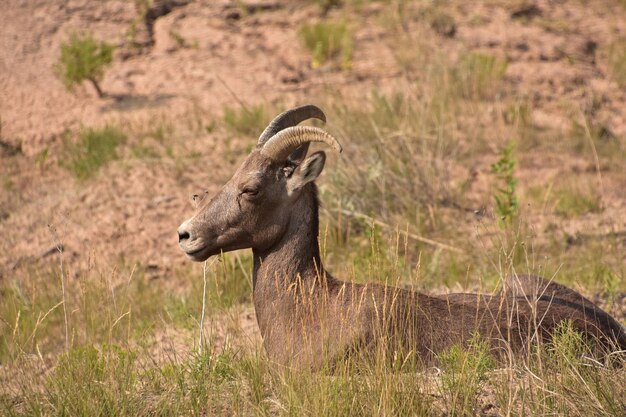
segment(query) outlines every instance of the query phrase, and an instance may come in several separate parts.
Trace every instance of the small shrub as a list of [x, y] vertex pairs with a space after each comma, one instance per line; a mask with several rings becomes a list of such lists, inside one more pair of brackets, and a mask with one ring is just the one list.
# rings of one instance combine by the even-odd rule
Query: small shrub
[[328, 61], [339, 59], [341, 69], [350, 69], [352, 62], [353, 45], [352, 36], [348, 29], [346, 23], [321, 22], [314, 24], [305, 24], [300, 28], [299, 33], [306, 47], [312, 54], [312, 59], [311, 66], [316, 69]]
[[126, 141], [126, 135], [116, 127], [108, 126], [101, 129], [87, 129], [80, 134], [77, 142], [71, 142], [66, 137], [65, 144], [65, 150], [61, 164], [69, 170], [74, 176], [80, 180], [84, 180], [94, 175], [100, 167], [117, 158], [117, 147]]
[[76, 34], [72, 34], [69, 41], [61, 45], [61, 54], [60, 61], [57, 65], [56, 70], [68, 89], [72, 89], [76, 85], [86, 80], [91, 81], [99, 96], [103, 98], [104, 94], [99, 84], [104, 74], [104, 70], [112, 61], [114, 46], [103, 41], [98, 41], [91, 35], [80, 36]]
[[496, 204], [496, 212], [501, 221], [505, 225], [510, 224], [517, 214], [518, 210], [518, 199], [516, 195], [516, 189], [517, 181], [514, 177], [514, 173], [516, 162], [513, 153], [515, 143], [510, 141], [503, 150], [500, 159], [491, 166], [491, 172], [495, 174], [501, 185], [494, 196]]

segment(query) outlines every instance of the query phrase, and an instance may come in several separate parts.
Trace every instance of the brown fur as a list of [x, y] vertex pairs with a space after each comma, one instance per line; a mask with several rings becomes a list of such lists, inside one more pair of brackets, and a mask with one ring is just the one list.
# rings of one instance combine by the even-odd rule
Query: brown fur
[[533, 344], [549, 340], [558, 324], [569, 319], [575, 328], [596, 342], [597, 353], [617, 348], [626, 350], [626, 333], [619, 323], [577, 292], [538, 277], [513, 277], [506, 281], [504, 291], [498, 295], [454, 294], [447, 296], [432, 296], [378, 284], [358, 284], [337, 280], [323, 268], [318, 245], [318, 204], [316, 187], [311, 173], [300, 173], [301, 166], [316, 166], [314, 177], [318, 175], [324, 162], [323, 153], [318, 152], [303, 162], [306, 151], [297, 151], [289, 161], [272, 161], [264, 158], [257, 147], [218, 195], [200, 207], [196, 215], [184, 223], [179, 230], [181, 248], [194, 260], [201, 261], [219, 252], [252, 247], [254, 259], [253, 296], [258, 323], [269, 358], [280, 364], [302, 368], [318, 369], [341, 360], [354, 352], [369, 353], [381, 352], [391, 359], [413, 354], [424, 364], [436, 363], [437, 354], [456, 344], [464, 345], [476, 333], [489, 343], [495, 356], [506, 361], [508, 353], [522, 354]]
[[[626, 339], [620, 325], [612, 318], [576, 292], [555, 283], [548, 283], [540, 278], [521, 277], [522, 288], [513, 289], [514, 279], [508, 279], [510, 285], [500, 297], [470, 294], [435, 297], [381, 285], [348, 283], [337, 280], [322, 268], [318, 253], [317, 230], [311, 230], [315, 219], [300, 218], [277, 245], [266, 251], [254, 251], [254, 300], [259, 324], [268, 354], [280, 364], [317, 368], [342, 357], [356, 347], [374, 351], [382, 346], [391, 354], [415, 352], [423, 363], [432, 363], [438, 353], [453, 345], [466, 343], [476, 332], [489, 341], [496, 356], [505, 360], [509, 347], [516, 353], [523, 353], [530, 343], [548, 339], [559, 322], [570, 319], [575, 328], [601, 342], [599, 348], [614, 349], [612, 342], [618, 342], [622, 350], [626, 345]], [[296, 209], [296, 213], [312, 213], [310, 209]]]

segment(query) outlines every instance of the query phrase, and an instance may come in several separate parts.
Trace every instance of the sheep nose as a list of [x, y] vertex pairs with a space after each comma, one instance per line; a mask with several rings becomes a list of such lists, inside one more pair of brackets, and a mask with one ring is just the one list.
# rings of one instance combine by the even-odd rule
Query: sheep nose
[[185, 241], [190, 240], [190, 234], [186, 229], [186, 224], [184, 224], [180, 226], [177, 231], [178, 235], [179, 243], [181, 243]]

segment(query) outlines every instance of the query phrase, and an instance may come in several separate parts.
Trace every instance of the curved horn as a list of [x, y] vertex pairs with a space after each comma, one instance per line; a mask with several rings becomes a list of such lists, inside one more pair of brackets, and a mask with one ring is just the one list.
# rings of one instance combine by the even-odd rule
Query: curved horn
[[296, 149], [302, 144], [312, 142], [319, 142], [327, 144], [340, 153], [342, 148], [338, 141], [331, 135], [325, 131], [319, 128], [308, 126], [292, 126], [284, 129], [274, 135], [267, 141], [260, 152], [274, 161], [280, 161], [284, 160]]
[[259, 138], [257, 146], [262, 147], [269, 139], [280, 131], [286, 128], [298, 125], [301, 122], [308, 119], [313, 118], [326, 122], [326, 117], [322, 110], [313, 105], [304, 105], [284, 112], [275, 117], [262, 133]]

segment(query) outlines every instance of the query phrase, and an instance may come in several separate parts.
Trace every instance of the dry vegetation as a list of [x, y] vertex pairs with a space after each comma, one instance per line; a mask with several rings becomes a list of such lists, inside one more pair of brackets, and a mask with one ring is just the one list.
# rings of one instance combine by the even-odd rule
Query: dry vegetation
[[[618, 0], [521, 1], [426, 2], [358, 0], [278, 2], [208, 1], [70, 3], [73, 7], [12, 1], [0, 18], [0, 35], [7, 45], [0, 53], [0, 332], [0, 412], [6, 415], [442, 415], [626, 415], [626, 370], [582, 361], [586, 343], [566, 325], [552, 344], [498, 369], [478, 337], [468, 349], [454, 348], [440, 356], [441, 368], [415, 372], [409, 363], [349, 362], [325, 374], [296, 373], [274, 367], [263, 354], [251, 302], [251, 254], [244, 250], [208, 263], [204, 350], [198, 350], [203, 266], [187, 262], [176, 246], [176, 228], [193, 210], [188, 196], [207, 197], [230, 177], [269, 119], [279, 110], [306, 102], [316, 103], [329, 115], [328, 129], [341, 140], [345, 153], [329, 162], [319, 183], [323, 205], [321, 227], [323, 259], [336, 276], [349, 280], [389, 282], [429, 292], [496, 291], [504, 275], [516, 272], [544, 275], [582, 291], [626, 325], [626, 89], [626, 5]], [[102, 78], [103, 99], [86, 84], [68, 92], [54, 73], [64, 41], [88, 24], [95, 38], [116, 45], [113, 61]], [[153, 19], [164, 3], [172, 10]]]

